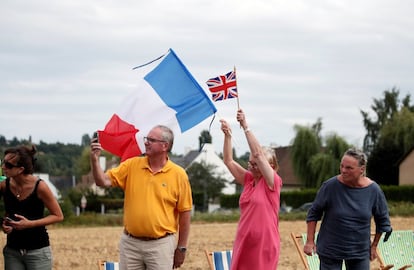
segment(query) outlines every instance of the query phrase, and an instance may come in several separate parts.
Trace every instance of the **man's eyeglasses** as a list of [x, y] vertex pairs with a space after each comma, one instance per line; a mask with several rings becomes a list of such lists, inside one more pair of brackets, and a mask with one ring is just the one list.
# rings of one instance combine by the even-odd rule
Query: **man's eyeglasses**
[[17, 167], [21, 167], [17, 165], [15, 165], [7, 161], [4, 161], [4, 159], [1, 163], [2, 167], [4, 165], [7, 169], [11, 169]]
[[149, 137], [144, 137], [143, 140], [144, 138], [144, 143], [156, 143], [154, 142], [166, 143], [166, 142], [165, 140], [161, 140]]

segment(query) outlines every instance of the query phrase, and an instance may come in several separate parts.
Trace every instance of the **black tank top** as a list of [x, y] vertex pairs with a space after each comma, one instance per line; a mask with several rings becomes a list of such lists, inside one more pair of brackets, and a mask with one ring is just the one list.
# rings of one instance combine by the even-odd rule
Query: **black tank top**
[[[6, 178], [6, 188], [3, 199], [4, 201], [5, 211], [9, 217], [14, 218], [14, 214], [18, 214], [26, 217], [27, 219], [32, 220], [43, 218], [45, 209], [44, 204], [41, 199], [37, 195], [37, 189], [41, 179], [38, 179], [32, 192], [28, 197], [20, 201], [16, 197], [10, 190], [10, 179]], [[25, 249], [29, 250], [42, 248], [50, 245], [49, 241], [49, 237], [45, 226], [41, 226], [22, 230], [17, 230], [13, 229], [11, 233], [7, 235], [7, 246], [14, 249]]]

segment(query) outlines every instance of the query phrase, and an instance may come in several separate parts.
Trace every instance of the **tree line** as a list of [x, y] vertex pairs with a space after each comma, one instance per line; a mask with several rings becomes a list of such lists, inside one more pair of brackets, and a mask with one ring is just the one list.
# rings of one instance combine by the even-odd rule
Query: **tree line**
[[[360, 110], [362, 117], [362, 121], [366, 131], [362, 148], [368, 157], [367, 170], [367, 176], [374, 180], [378, 183], [384, 185], [398, 185], [399, 169], [399, 164], [404, 156], [414, 149], [414, 107], [408, 94], [400, 100], [399, 94], [399, 90], [394, 87], [390, 90], [384, 90], [382, 98], [374, 99], [370, 109], [373, 111], [373, 116], [367, 111]], [[324, 137], [321, 135], [322, 125], [322, 120], [318, 118], [315, 123], [308, 126], [295, 125], [296, 136], [293, 141], [292, 148], [292, 161], [295, 172], [302, 182], [303, 186], [311, 188], [317, 187], [325, 180], [334, 175], [338, 174], [340, 161], [345, 150], [352, 146], [344, 138], [337, 134], [333, 133]]]
[[[398, 185], [398, 167], [400, 159], [414, 148], [414, 106], [411, 102], [410, 94], [400, 99], [399, 90], [394, 87], [390, 90], [385, 90], [382, 97], [373, 100], [371, 107], [372, 112], [360, 110], [366, 132], [362, 148], [368, 155], [367, 175], [380, 184], [389, 185]], [[321, 182], [338, 173], [340, 160], [345, 150], [351, 146], [344, 138], [334, 133], [323, 137], [321, 133], [323, 126], [322, 119], [318, 118], [316, 122], [308, 126], [298, 125], [294, 127], [296, 133], [291, 146], [293, 166], [296, 174], [300, 179], [304, 187], [318, 187]], [[37, 161], [37, 171], [47, 173], [54, 176], [74, 176], [78, 179], [89, 172], [89, 146], [92, 135], [84, 134], [81, 140], [81, 144], [46, 143], [42, 141], [36, 145], [38, 150]], [[32, 145], [31, 138], [20, 140], [15, 137], [9, 140], [0, 134], [0, 149], [3, 154], [6, 148], [21, 145]], [[209, 171], [211, 168], [198, 168], [189, 169], [189, 175], [194, 174], [194, 178], [205, 174], [205, 170]], [[211, 142], [212, 138], [208, 131], [203, 131], [199, 139], [200, 143]], [[247, 162], [249, 153], [245, 153], [239, 157], [233, 154], [242, 164]], [[200, 191], [205, 192], [203, 185], [193, 178], [194, 187]], [[213, 180], [214, 186], [220, 187], [220, 181]], [[116, 158], [108, 153], [104, 153], [110, 158]], [[217, 191], [209, 191], [215, 195]], [[215, 177], [208, 174], [208, 178]]]

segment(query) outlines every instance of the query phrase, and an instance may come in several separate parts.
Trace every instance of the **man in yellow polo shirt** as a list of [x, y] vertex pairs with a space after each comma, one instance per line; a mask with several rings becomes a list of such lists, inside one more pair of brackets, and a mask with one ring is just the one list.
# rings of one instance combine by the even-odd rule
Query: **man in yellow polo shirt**
[[[168, 155], [172, 148], [174, 137], [173, 132], [167, 127], [160, 125], [153, 128], [145, 138], [145, 157], [134, 157], [126, 160], [117, 167], [109, 170], [105, 173], [100, 166], [99, 157], [102, 150], [100, 143], [93, 141], [91, 145], [91, 163], [92, 171], [96, 184], [103, 187], [119, 187], [124, 190], [125, 197], [124, 202], [124, 231], [119, 243], [120, 253], [120, 269], [125, 270], [170, 270], [181, 266], [184, 261], [187, 247], [190, 225], [192, 202], [191, 189], [187, 174], [184, 169], [169, 160]], [[178, 242], [175, 236], [178, 231]]]

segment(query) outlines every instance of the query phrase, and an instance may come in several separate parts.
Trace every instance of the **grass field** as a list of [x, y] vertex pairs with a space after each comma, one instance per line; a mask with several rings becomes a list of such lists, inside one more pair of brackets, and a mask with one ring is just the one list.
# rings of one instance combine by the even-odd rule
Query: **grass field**
[[[48, 228], [54, 259], [54, 270], [98, 270], [97, 262], [99, 259], [118, 260], [118, 244], [120, 236], [122, 232], [122, 227], [118, 226], [112, 227], [52, 227]], [[204, 249], [217, 250], [231, 249], [237, 227], [237, 223], [197, 223], [192, 224], [191, 229], [189, 249], [184, 265], [179, 269], [207, 270], [208, 266], [206, 258], [204, 254]], [[290, 270], [303, 269], [299, 256], [290, 237], [291, 232], [299, 233], [306, 231], [306, 226], [304, 221], [285, 221], [281, 220], [279, 226], [281, 237], [281, 251], [278, 269], [285, 270]], [[400, 230], [413, 229], [414, 223], [414, 217], [407, 218], [399, 217], [392, 217], [391, 219], [394, 230]], [[0, 239], [0, 244], [4, 246], [6, 237], [7, 236], [3, 235]], [[3, 259], [0, 259], [0, 269], [3, 269]], [[376, 269], [377, 265], [373, 262], [372, 269]]]

